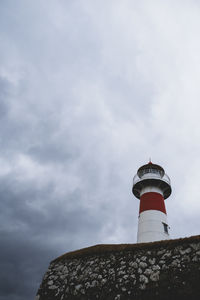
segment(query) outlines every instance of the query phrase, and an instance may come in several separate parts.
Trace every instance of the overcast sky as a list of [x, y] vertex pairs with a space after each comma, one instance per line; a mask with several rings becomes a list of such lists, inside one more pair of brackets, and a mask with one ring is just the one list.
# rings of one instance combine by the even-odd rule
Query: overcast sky
[[0, 229], [0, 300], [33, 300], [50, 261], [65, 252], [101, 243], [136, 243], [139, 201], [131, 195], [132, 179], [138, 168], [151, 158], [154, 163], [160, 164], [171, 178], [173, 193], [166, 203], [172, 239], [200, 234], [200, 199], [199, 195], [200, 163], [200, 2], [195, 0], [151, 0], [108, 0], [0, 0]]

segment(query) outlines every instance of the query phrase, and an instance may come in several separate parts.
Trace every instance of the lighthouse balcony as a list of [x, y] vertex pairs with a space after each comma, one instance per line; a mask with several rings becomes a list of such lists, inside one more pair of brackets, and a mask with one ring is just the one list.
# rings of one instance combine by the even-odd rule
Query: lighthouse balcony
[[164, 174], [162, 177], [160, 174], [156, 173], [145, 173], [144, 175], [140, 177], [136, 174], [133, 179], [133, 187], [132, 191], [135, 196], [139, 199], [140, 199], [140, 195], [141, 191], [144, 187], [151, 186], [159, 187], [163, 192], [164, 198], [165, 199], [169, 197], [171, 193], [171, 186], [170, 179], [167, 174]]
[[163, 175], [165, 176], [161, 176], [157, 173], [148, 173], [144, 174], [141, 178], [136, 174], [133, 179], [133, 185], [135, 185], [137, 183], [146, 179], [156, 179], [164, 181], [168, 184], [171, 185], [170, 179], [168, 175], [166, 174]]

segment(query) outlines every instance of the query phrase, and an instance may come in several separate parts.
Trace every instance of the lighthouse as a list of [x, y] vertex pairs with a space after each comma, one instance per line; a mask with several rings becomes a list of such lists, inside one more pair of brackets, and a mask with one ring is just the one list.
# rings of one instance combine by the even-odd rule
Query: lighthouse
[[142, 166], [138, 169], [137, 173], [133, 179], [133, 186], [132, 191], [135, 197], [140, 200], [138, 227], [137, 242], [139, 243], [146, 242], [150, 242], [169, 239], [169, 228], [167, 220], [167, 215], [165, 205], [165, 200], [170, 196], [171, 192], [171, 188], [170, 179], [161, 166], [155, 164], [150, 161], [149, 163]]

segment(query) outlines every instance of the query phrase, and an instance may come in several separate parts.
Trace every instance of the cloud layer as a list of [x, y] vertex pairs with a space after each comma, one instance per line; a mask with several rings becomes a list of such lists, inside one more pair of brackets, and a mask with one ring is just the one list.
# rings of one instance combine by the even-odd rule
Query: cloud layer
[[16, 3], [10, 0], [2, 0], [0, 6], [0, 180], [0, 224], [1, 254], [0, 300], [24, 300], [33, 298], [50, 261], [65, 252], [99, 243], [136, 243], [138, 202], [131, 194], [132, 178], [138, 168], [152, 157], [152, 161], [163, 166], [171, 178], [173, 194], [166, 202], [172, 238], [188, 236], [198, 234], [200, 225], [198, 191], [200, 160], [200, 132], [199, 128], [200, 94], [200, 65], [199, 50], [200, 6], [197, 1], [140, 1], [81, 1], [29, 1], [21, 0]]

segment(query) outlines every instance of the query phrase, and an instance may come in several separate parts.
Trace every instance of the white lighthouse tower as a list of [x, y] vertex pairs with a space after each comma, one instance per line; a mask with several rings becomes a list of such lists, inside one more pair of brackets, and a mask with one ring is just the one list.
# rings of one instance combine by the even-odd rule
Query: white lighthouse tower
[[169, 228], [167, 221], [167, 217], [165, 205], [164, 200], [170, 196], [171, 192], [171, 186], [169, 178], [162, 167], [158, 165], [154, 164], [150, 161], [148, 164], [141, 166], [138, 170], [135, 176], [134, 175], [132, 192], [140, 201], [138, 228], [137, 243], [147, 242], [151, 242], [155, 241], [168, 239], [170, 238], [168, 230]]

